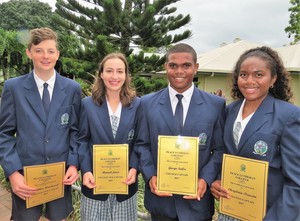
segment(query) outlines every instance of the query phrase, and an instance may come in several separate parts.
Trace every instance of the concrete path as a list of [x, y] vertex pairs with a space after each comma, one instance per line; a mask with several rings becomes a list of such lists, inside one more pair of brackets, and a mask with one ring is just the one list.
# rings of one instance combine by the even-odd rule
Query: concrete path
[[0, 221], [9, 221], [11, 216], [11, 194], [0, 185]]

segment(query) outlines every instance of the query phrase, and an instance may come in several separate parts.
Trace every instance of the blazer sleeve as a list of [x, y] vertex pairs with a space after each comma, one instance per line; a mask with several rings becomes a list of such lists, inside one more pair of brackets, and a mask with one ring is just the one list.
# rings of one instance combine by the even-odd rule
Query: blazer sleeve
[[203, 168], [200, 172], [200, 178], [202, 178], [206, 181], [209, 186], [216, 180], [221, 171], [223, 154], [225, 153], [225, 145], [223, 141], [223, 136], [225, 120], [225, 109], [226, 105], [224, 100], [218, 107], [219, 112], [217, 118], [216, 123], [215, 123], [212, 135], [211, 148], [212, 155], [209, 161]]
[[130, 165], [129, 166], [130, 168], [134, 168], [138, 170], [140, 170], [139, 165], [139, 159], [137, 154], [133, 149], [130, 153], [129, 162]]
[[133, 142], [130, 142], [130, 149], [129, 166], [130, 168], [134, 168], [138, 170], [138, 171], [140, 170], [139, 165], [139, 157], [137, 153], [134, 149], [134, 145], [136, 141], [137, 135], [137, 124], [138, 118], [137, 114], [139, 110], [140, 102], [140, 98], [138, 97], [137, 96], [131, 105], [134, 105], [134, 132], [135, 130], [134, 135]]
[[89, 144], [90, 136], [91, 138], [91, 133], [89, 125], [88, 114], [85, 107], [86, 103], [83, 99], [80, 114], [79, 132], [78, 137], [78, 151], [79, 167], [83, 176], [86, 172], [92, 171], [92, 158], [90, 154]]
[[22, 164], [18, 154], [15, 147], [16, 143], [16, 139], [15, 135], [17, 126], [16, 115], [16, 107], [14, 101], [14, 96], [12, 92], [11, 87], [10, 81], [6, 81], [4, 85], [0, 109], [0, 163], [4, 171], [6, 177], [8, 177], [14, 172], [22, 169]]
[[[144, 111], [144, 109], [146, 110], [143, 104], [143, 98], [142, 97], [140, 106], [137, 112], [138, 119], [137, 128], [137, 137], [136, 142], [134, 146], [134, 149], [137, 154], [139, 158], [139, 167], [142, 173], [144, 179], [147, 184], [149, 180], [152, 176], [156, 176], [156, 171], [153, 160], [151, 152], [151, 141], [149, 127], [147, 120], [146, 111]], [[145, 102], [144, 104], [146, 104], [146, 100]]]
[[77, 142], [78, 136], [78, 131], [79, 119], [81, 103], [81, 89], [79, 83], [78, 86], [76, 88], [75, 95], [74, 93], [72, 104], [72, 118], [70, 128], [70, 147], [68, 159], [68, 165], [72, 165], [77, 167], [78, 168], [79, 167], [78, 158], [78, 146]]
[[300, 123], [300, 110], [298, 107], [297, 110], [292, 113], [285, 124], [280, 140], [280, 147], [282, 162], [282, 173], [284, 177], [284, 182], [282, 192], [272, 206], [268, 211], [264, 219], [265, 220], [300, 220], [300, 162]]

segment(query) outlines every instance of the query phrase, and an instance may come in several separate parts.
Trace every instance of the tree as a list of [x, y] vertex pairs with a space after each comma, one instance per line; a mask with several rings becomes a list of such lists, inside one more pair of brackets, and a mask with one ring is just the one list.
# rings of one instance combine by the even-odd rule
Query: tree
[[[170, 34], [170, 32], [178, 29], [189, 23], [191, 19], [189, 15], [183, 16], [182, 14], [174, 15], [177, 9], [174, 7], [167, 7], [171, 4], [180, 0], [153, 0], [151, 4], [149, 0], [88, 0], [80, 2], [75, 0], [57, 0], [56, 9], [57, 16], [54, 16], [54, 21], [67, 29], [72, 31], [81, 37], [83, 43], [86, 51], [85, 55], [85, 59], [97, 62], [106, 54], [112, 51], [118, 50], [123, 52], [127, 57], [133, 53], [132, 45], [139, 46], [142, 50], [152, 46], [157, 48], [178, 42], [191, 36], [191, 31], [187, 30], [180, 34]], [[95, 7], [87, 7], [80, 3], [89, 2]]]
[[53, 27], [51, 18], [52, 14], [52, 9], [50, 5], [46, 3], [39, 2], [38, 0], [11, 0], [0, 4], [0, 9], [1, 13], [0, 20], [0, 28], [7, 30], [26, 30], [35, 28], [40, 27]]
[[[16, 72], [20, 72], [23, 73], [23, 68], [27, 68], [22, 64], [28, 64], [27, 56], [25, 54], [25, 45], [20, 42], [21, 34], [14, 31], [7, 31], [0, 28], [0, 67], [2, 71], [3, 75], [3, 79], [6, 80], [10, 77], [10, 74], [14, 74]], [[15, 71], [10, 70], [15, 69]]]
[[[61, 56], [60, 56], [63, 61], [67, 60], [67, 62], [73, 66], [66, 68], [66, 65], [63, 65], [68, 73], [77, 76], [81, 73], [76, 71], [74, 67], [83, 62], [78, 62], [77, 58], [80, 57], [81, 49], [82, 51], [80, 39], [69, 31], [55, 24], [52, 19], [53, 13], [51, 6], [47, 3], [43, 3], [36, 0], [12, 0], [0, 4], [1, 15], [0, 20], [0, 28], [2, 28], [4, 32], [13, 30], [16, 41], [24, 45], [21, 52], [19, 48], [11, 48], [17, 44], [5, 44], [8, 42], [7, 37], [3, 37], [0, 41], [3, 42], [0, 47], [0, 57], [3, 70], [4, 65], [8, 60], [10, 66], [15, 66], [16, 63], [20, 63], [20, 56], [24, 64], [19, 64], [19, 68], [21, 67], [28, 66], [28, 61], [23, 61], [27, 58], [25, 51], [28, 41], [28, 33], [30, 29], [45, 27], [50, 27], [58, 33], [59, 39], [59, 48]], [[86, 71], [90, 71], [92, 68], [85, 64], [84, 67], [89, 67]], [[83, 73], [82, 67], [79, 68]], [[19, 73], [23, 73], [20, 69]], [[66, 57], [69, 59], [64, 59]]]
[[133, 78], [133, 82], [137, 91], [137, 95], [140, 96], [150, 93], [154, 91], [157, 91], [163, 88], [167, 87], [168, 83], [166, 79], [165, 78], [161, 78], [149, 79], [143, 77]]
[[60, 49], [61, 53], [65, 56], [72, 57], [76, 57], [78, 52], [80, 49], [80, 43], [79, 39], [67, 30], [56, 25], [53, 21], [52, 17], [54, 13], [51, 7], [48, 3], [43, 3], [37, 0], [12, 0], [0, 4], [1, 17], [0, 18], [0, 28], [5, 30], [18, 31], [27, 31], [35, 28], [46, 27], [50, 27], [58, 33], [60, 41]]
[[290, 39], [293, 35], [294, 39], [292, 43], [292, 44], [296, 44], [300, 39], [300, 4], [299, 0], [290, 0], [290, 3], [293, 5], [289, 8], [290, 14], [289, 26], [285, 28], [285, 32], [288, 33]]

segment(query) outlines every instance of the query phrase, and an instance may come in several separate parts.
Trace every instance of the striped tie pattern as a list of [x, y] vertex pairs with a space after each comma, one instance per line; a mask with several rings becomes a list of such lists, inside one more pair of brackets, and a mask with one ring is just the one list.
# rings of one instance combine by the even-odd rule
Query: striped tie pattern
[[241, 122], [236, 122], [235, 126], [233, 130], [233, 133], [234, 141], [237, 148], [239, 141], [239, 135], [241, 128]]
[[111, 124], [113, 136], [115, 138], [117, 132], [118, 126], [118, 120], [119, 120], [117, 116], [113, 115], [111, 115]]

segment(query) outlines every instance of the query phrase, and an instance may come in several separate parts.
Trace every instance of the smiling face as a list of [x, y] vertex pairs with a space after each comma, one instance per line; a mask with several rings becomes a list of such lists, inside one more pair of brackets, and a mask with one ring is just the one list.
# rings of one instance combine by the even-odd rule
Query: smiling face
[[121, 59], [117, 58], [112, 58], [105, 61], [105, 62], [103, 66], [103, 70], [100, 75], [106, 87], [107, 94], [108, 93], [112, 92], [115, 93], [119, 93], [125, 81], [126, 77], [126, 67], [124, 63]]
[[26, 51], [27, 56], [32, 60], [34, 68], [36, 74], [43, 79], [44, 77], [48, 76], [52, 76], [54, 72], [53, 72], [55, 64], [59, 57], [59, 52], [57, 48], [57, 45], [55, 40], [45, 40], [36, 45], [32, 45], [29, 50], [28, 48]]
[[170, 85], [173, 89], [175, 89], [178, 93], [182, 93], [188, 89], [192, 85], [193, 79], [197, 71], [199, 66], [198, 63], [194, 62], [192, 54], [185, 52], [180, 52], [176, 53], [173, 53], [169, 55], [166, 64], [165, 62], [165, 67]]
[[271, 71], [268, 63], [264, 60], [258, 57], [253, 56], [245, 59], [241, 64], [240, 72], [239, 72], [237, 84], [240, 91], [243, 95], [246, 100], [246, 102], [250, 102], [255, 104], [259, 106], [264, 99], [268, 94], [269, 88], [273, 85], [276, 80], [276, 76], [274, 77], [271, 76]]

